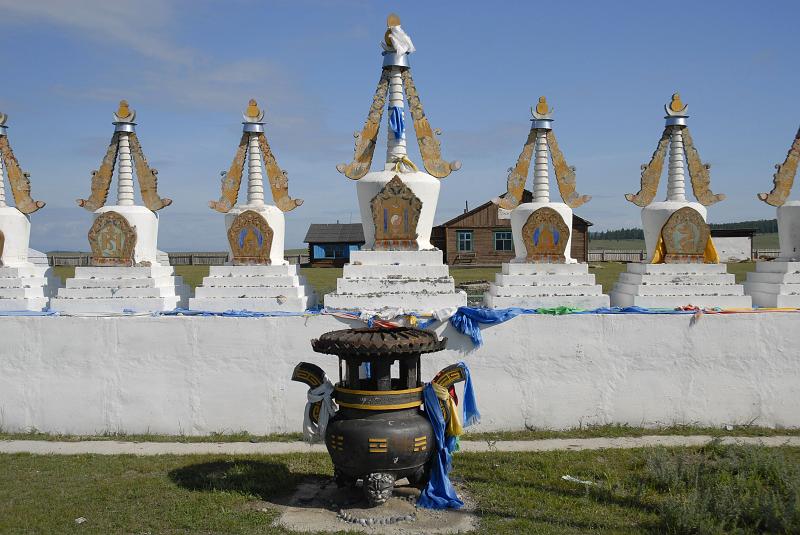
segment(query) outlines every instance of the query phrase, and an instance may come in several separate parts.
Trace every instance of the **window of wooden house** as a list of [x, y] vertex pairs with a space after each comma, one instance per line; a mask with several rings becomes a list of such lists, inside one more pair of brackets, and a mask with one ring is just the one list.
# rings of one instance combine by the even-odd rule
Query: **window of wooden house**
[[473, 252], [473, 230], [457, 230], [456, 232], [457, 250], [460, 252]]
[[494, 251], [513, 251], [513, 245], [512, 232], [505, 230], [498, 231], [494, 231]]

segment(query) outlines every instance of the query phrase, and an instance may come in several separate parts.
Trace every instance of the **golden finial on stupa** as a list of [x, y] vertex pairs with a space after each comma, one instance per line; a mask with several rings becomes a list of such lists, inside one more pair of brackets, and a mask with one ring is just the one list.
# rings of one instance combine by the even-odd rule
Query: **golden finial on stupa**
[[549, 107], [546, 101], [546, 96], [540, 96], [538, 102], [536, 106], [536, 112], [539, 114], [544, 115], [549, 112]]
[[250, 99], [248, 105], [246, 112], [246, 116], [254, 118], [258, 118], [261, 112], [259, 108], [255, 99]]
[[685, 116], [688, 109], [688, 106], [683, 103], [679, 93], [675, 92], [672, 96], [669, 104], [665, 106], [665, 110], [669, 116]]
[[6, 122], [8, 117], [7, 114], [0, 112], [0, 126], [5, 126]]
[[390, 13], [387, 18], [387, 29], [384, 36], [384, 41], [387, 46], [391, 47], [393, 46], [391, 40], [390, 41], [391, 28], [400, 25], [400, 19], [398, 15], [394, 13]]
[[552, 117], [553, 108], [552, 110], [546, 100], [546, 96], [540, 96], [536, 105], [531, 107], [531, 111], [532, 115], [535, 120], [550, 120]]
[[129, 108], [129, 103], [124, 99], [120, 101], [117, 111], [114, 114], [115, 122], [120, 122], [133, 123], [135, 116], [135, 111]]
[[681, 100], [679, 93], [675, 92], [672, 96], [670, 105], [670, 109], [675, 112], [680, 112], [685, 107]]
[[119, 117], [127, 117], [130, 113], [130, 111], [128, 103], [126, 100], [121, 100], [118, 109], [116, 113]]

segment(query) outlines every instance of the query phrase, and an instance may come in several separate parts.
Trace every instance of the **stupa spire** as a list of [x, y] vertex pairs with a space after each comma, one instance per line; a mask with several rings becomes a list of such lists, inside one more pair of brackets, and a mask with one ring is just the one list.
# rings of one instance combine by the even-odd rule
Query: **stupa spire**
[[387, 17], [387, 28], [381, 43], [383, 59], [382, 71], [367, 119], [360, 133], [353, 135], [356, 139], [353, 162], [337, 165], [337, 170], [352, 180], [358, 180], [367, 174], [371, 165], [388, 93], [388, 137], [385, 169], [394, 169], [400, 172], [417, 171], [417, 167], [408, 157], [406, 144], [405, 103], [407, 99], [424, 166], [428, 173], [442, 179], [462, 166], [458, 161], [448, 162], [442, 160], [439, 141], [434, 137], [441, 132], [432, 129], [425, 115], [424, 110], [411, 74], [409, 56], [416, 51], [412, 41], [402, 28], [399, 16], [393, 13]]
[[681, 99], [680, 94], [676, 92], [672, 96], [670, 102], [665, 105], [665, 126], [657, 147], [649, 163], [642, 166], [640, 191], [635, 194], [626, 194], [626, 199], [641, 207], [649, 205], [656, 195], [668, 147], [669, 151], [667, 186], [667, 201], [686, 202], [685, 177], [687, 169], [690, 176], [693, 193], [701, 205], [708, 206], [724, 199], [726, 195], [713, 193], [710, 189], [710, 165], [701, 161], [698, 151], [695, 147], [687, 124], [688, 114], [688, 107]]
[[518, 206], [522, 199], [532, 156], [534, 159], [533, 202], [550, 202], [549, 171], [552, 158], [553, 168], [562, 200], [571, 208], [575, 208], [590, 200], [592, 196], [580, 195], [576, 191], [575, 168], [567, 164], [552, 127], [553, 119], [553, 111], [545, 96], [540, 96], [536, 105], [531, 107], [532, 123], [528, 137], [514, 167], [510, 169], [507, 181], [507, 192], [504, 196], [493, 199], [494, 203], [507, 210], [512, 210]]
[[246, 160], [248, 171], [247, 198], [247, 206], [260, 207], [265, 206], [263, 175], [266, 171], [275, 205], [282, 211], [287, 212], [301, 205], [304, 200], [289, 198], [287, 173], [279, 167], [265, 136], [264, 111], [260, 109], [255, 99], [250, 99], [243, 115], [243, 132], [236, 153], [229, 169], [222, 172], [222, 181], [221, 196], [219, 201], [209, 201], [209, 207], [222, 213], [227, 213], [237, 204], [241, 181]]
[[160, 197], [157, 190], [157, 178], [158, 170], [150, 167], [144, 155], [135, 130], [136, 112], [129, 107], [127, 100], [121, 100], [117, 110], [113, 114], [115, 130], [99, 169], [92, 172], [91, 193], [89, 199], [77, 199], [78, 205], [89, 211], [95, 211], [105, 205], [110, 188], [115, 167], [117, 167], [117, 206], [131, 206], [135, 205], [134, 192], [134, 166], [139, 184], [143, 204], [152, 211], [157, 211], [171, 204], [173, 200]]

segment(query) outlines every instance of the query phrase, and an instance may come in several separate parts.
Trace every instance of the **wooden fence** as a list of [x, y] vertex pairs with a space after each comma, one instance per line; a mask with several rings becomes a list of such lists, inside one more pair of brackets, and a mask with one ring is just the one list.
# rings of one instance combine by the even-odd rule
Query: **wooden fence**
[[589, 250], [587, 260], [589, 262], [603, 262], [607, 261], [626, 262], [639, 262], [645, 259], [646, 252], [642, 250]]
[[[590, 250], [588, 254], [588, 262], [595, 262], [613, 261], [617, 262], [640, 262], [646, 259], [646, 252], [643, 250]], [[752, 260], [767, 260], [777, 258], [780, 251], [777, 249], [753, 249], [752, 254]]]

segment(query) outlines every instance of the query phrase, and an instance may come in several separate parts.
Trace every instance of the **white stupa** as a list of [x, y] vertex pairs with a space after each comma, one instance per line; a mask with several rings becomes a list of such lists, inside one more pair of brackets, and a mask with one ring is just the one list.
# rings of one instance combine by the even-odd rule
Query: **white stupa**
[[[223, 174], [221, 200], [210, 202], [210, 207], [225, 214], [225, 222], [229, 244], [229, 263], [224, 266], [211, 266], [209, 276], [204, 278], [202, 286], [197, 287], [195, 297], [190, 299], [190, 309], [217, 312], [246, 310], [257, 312], [284, 311], [301, 312], [315, 305], [316, 299], [314, 292], [299, 273], [297, 265], [290, 265], [284, 258], [285, 212], [300, 206], [303, 200], [289, 198], [287, 174], [279, 168], [264, 133], [264, 113], [259, 109], [255, 100], [251, 100], [244, 116], [243, 133], [230, 170]], [[245, 204], [237, 203], [245, 161], [248, 169], [247, 200]], [[265, 166], [276, 206], [265, 204], [263, 176]]]
[[788, 200], [800, 161], [800, 128], [783, 163], [776, 165], [777, 171], [774, 175], [774, 189], [769, 193], [758, 194], [759, 199], [776, 207], [780, 250], [779, 257], [773, 261], [756, 263], [756, 272], [749, 272], [744, 284], [745, 292], [752, 297], [754, 304], [761, 307], [783, 307], [800, 308], [800, 200]]
[[[356, 140], [354, 160], [349, 164], [340, 164], [337, 169], [351, 179], [358, 181], [356, 185], [365, 239], [364, 249], [350, 252], [349, 264], [344, 266], [343, 277], [337, 281], [337, 291], [324, 297], [325, 308], [376, 311], [390, 309], [400, 312], [427, 313], [466, 305], [466, 293], [456, 290], [441, 251], [431, 244], [430, 239], [440, 188], [439, 180], [461, 167], [460, 163], [442, 161], [439, 143], [425, 115], [409, 66], [409, 55], [415, 51], [413, 44], [401, 27], [399, 17], [393, 14], [387, 20], [388, 28], [381, 43], [384, 50], [382, 72], [366, 123]], [[383, 170], [369, 173], [387, 94], [389, 98], [387, 155]], [[409, 158], [406, 149], [405, 105], [407, 99], [426, 173], [419, 170]]]
[[[30, 215], [44, 206], [44, 202], [33, 200], [30, 195], [30, 182], [27, 174], [22, 171], [10, 145], [7, 134], [7, 115], [0, 112], [0, 311], [40, 311], [47, 308], [48, 301], [58, 284], [56, 278], [46, 263], [34, 262], [41, 253], [29, 249], [30, 233], [31, 228]], [[5, 190], [5, 174], [7, 174], [16, 207], [7, 205]]]
[[[575, 169], [567, 164], [552, 129], [552, 110], [543, 96], [532, 110], [533, 119], [530, 133], [516, 164], [508, 175], [508, 192], [501, 198], [494, 199], [500, 210], [512, 210], [510, 216], [516, 257], [509, 263], [505, 263], [484, 296], [485, 306], [492, 308], [520, 307], [529, 308], [541, 308], [567, 306], [585, 309], [593, 309], [609, 306], [609, 298], [595, 282], [595, 275], [588, 273], [588, 264], [578, 262], [571, 257], [571, 235], [573, 215], [572, 209], [587, 202], [591, 197], [578, 195], [575, 189]], [[532, 202], [520, 204], [524, 190], [532, 155], [535, 157]], [[563, 203], [550, 201], [549, 166], [551, 157]]]
[[[676, 92], [666, 107], [666, 123], [661, 138], [649, 164], [642, 166], [641, 187], [639, 193], [626, 195], [627, 200], [643, 207], [641, 214], [647, 252], [646, 262], [628, 264], [627, 271], [621, 274], [610, 295], [612, 306], [637, 306], [654, 308], [688, 306], [734, 308], [751, 308], [751, 298], [745, 295], [743, 286], [735, 284], [735, 276], [727, 273], [726, 264], [720, 264], [706, 221], [707, 206], [724, 199], [724, 195], [711, 193], [709, 166], [701, 161], [687, 126], [688, 110]], [[667, 199], [661, 202], [652, 202], [656, 195], [666, 153], [669, 147]], [[687, 201], [685, 189], [685, 177], [687, 166], [697, 203]]]
[[[186, 306], [189, 290], [180, 277], [175, 277], [173, 267], [158, 260], [163, 256], [157, 249], [159, 218], [156, 211], [170, 205], [172, 200], [159, 197], [157, 190], [157, 170], [148, 166], [135, 130], [135, 113], [123, 99], [114, 115], [115, 131], [99, 170], [93, 172], [90, 198], [77, 200], [78, 205], [94, 213], [94, 221], [88, 235], [92, 254], [90, 267], [76, 267], [75, 277], [67, 280], [66, 284], [51, 301], [51, 309], [67, 313], [107, 313], [167, 311]], [[117, 167], [117, 203], [111, 206], [104, 206], [109, 192], [115, 167]], [[135, 204], [133, 170], [135, 166], [144, 206]]]

